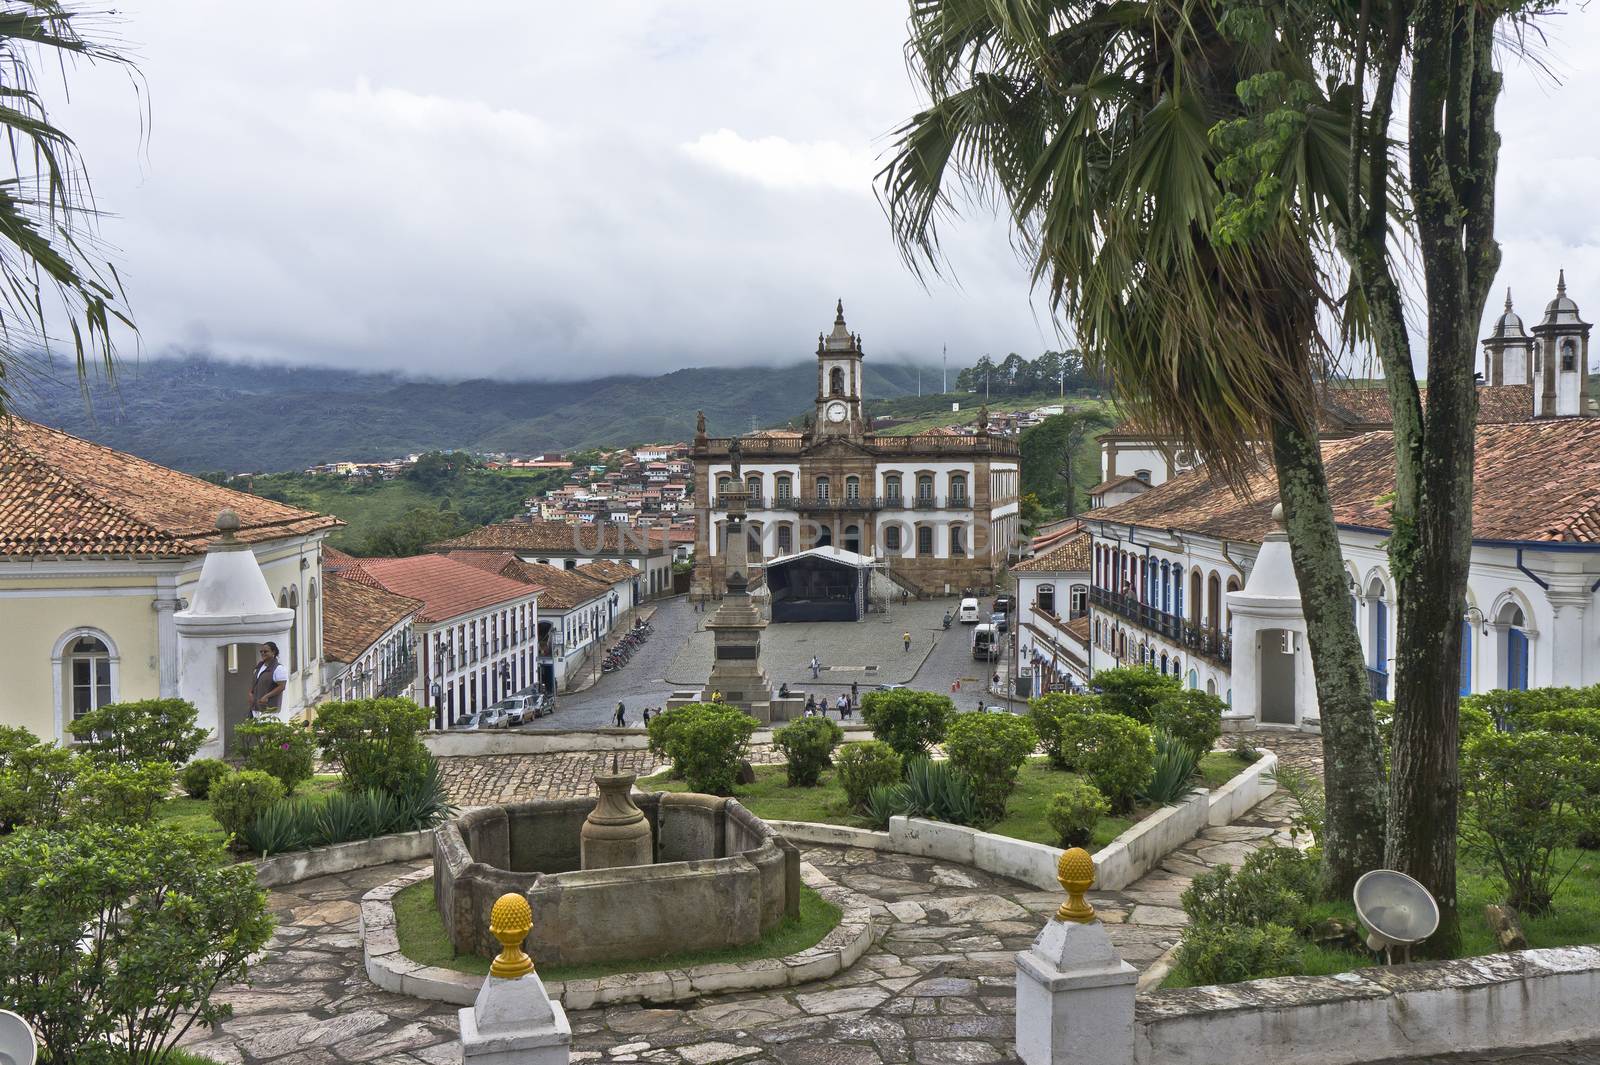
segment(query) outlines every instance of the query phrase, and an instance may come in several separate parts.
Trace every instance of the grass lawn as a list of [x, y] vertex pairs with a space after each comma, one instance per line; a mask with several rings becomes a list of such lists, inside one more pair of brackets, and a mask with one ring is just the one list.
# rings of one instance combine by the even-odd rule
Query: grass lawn
[[[783, 765], [755, 766], [756, 782], [735, 789], [735, 797], [756, 815], [767, 819], [817, 822], [867, 828], [869, 823], [848, 807], [843, 790], [832, 770], [824, 771], [817, 788], [789, 787]], [[1007, 816], [988, 830], [1012, 838], [1054, 845], [1059, 841], [1045, 818], [1051, 799], [1074, 774], [1051, 768], [1045, 758], [1031, 758], [1019, 774], [1018, 783], [1007, 804]], [[1209, 789], [1241, 772], [1247, 765], [1228, 753], [1212, 753], [1203, 758], [1198, 772]], [[1103, 818], [1097, 825], [1091, 842], [1094, 849], [1105, 845], [1156, 808], [1139, 807], [1129, 816]], [[661, 773], [638, 782], [641, 790], [686, 791], [688, 786]]]
[[[799, 917], [782, 920], [756, 943], [741, 947], [671, 954], [648, 959], [574, 965], [543, 965], [534, 959], [542, 979], [559, 981], [594, 978], [626, 972], [647, 972], [716, 963], [736, 963], [788, 956], [812, 947], [839, 923], [842, 912], [811, 889], [802, 886]], [[473, 954], [459, 954], [454, 951], [434, 903], [432, 878], [403, 889], [393, 900], [396, 916], [397, 935], [402, 953], [413, 961], [475, 975], [486, 975], [491, 961]]]
[[[219, 842], [225, 842], [226, 837], [222, 827], [211, 817], [209, 801], [181, 795], [170, 800], [161, 807], [157, 814], [158, 819], [174, 824]], [[294, 796], [319, 802], [337, 789], [340, 777], [333, 774], [320, 774], [301, 784]]]
[[[1539, 916], [1521, 915], [1522, 925], [1531, 949], [1600, 943], [1600, 853], [1571, 849], [1558, 849], [1553, 868], [1574, 870], [1556, 892], [1550, 912]], [[1458, 866], [1458, 902], [1461, 915], [1462, 944], [1456, 956], [1465, 959], [1501, 951], [1484, 916], [1484, 906], [1503, 902], [1506, 888], [1497, 873], [1463, 859]], [[1301, 954], [1305, 975], [1333, 975], [1382, 963], [1366, 951], [1356, 952], [1307, 946]], [[1353, 904], [1343, 901], [1317, 904], [1313, 911], [1315, 919], [1338, 918], [1353, 922], [1357, 920]], [[1160, 986], [1183, 987], [1192, 985], [1176, 970]]]

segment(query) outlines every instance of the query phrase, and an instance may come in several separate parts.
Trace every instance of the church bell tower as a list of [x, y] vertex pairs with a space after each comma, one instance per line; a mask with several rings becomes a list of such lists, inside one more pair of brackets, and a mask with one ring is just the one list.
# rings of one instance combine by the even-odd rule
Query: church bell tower
[[861, 371], [862, 351], [860, 337], [850, 332], [846, 325], [840, 300], [836, 308], [836, 318], [831, 333], [826, 336], [819, 335], [818, 354], [818, 391], [816, 399], [816, 433], [818, 437], [840, 437], [859, 440], [865, 435], [865, 419], [861, 404]]

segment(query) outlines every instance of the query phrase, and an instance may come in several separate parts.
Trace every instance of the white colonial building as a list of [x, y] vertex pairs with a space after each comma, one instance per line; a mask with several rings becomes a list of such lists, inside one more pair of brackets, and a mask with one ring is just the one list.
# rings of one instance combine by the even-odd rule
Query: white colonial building
[[1089, 604], [1091, 585], [1092, 535], [1084, 530], [1058, 539], [1055, 544], [1029, 559], [1010, 567], [1016, 583], [1018, 629], [1015, 644], [1017, 651], [1016, 675], [1022, 679], [1020, 686], [1034, 693], [1084, 685], [1088, 682]]

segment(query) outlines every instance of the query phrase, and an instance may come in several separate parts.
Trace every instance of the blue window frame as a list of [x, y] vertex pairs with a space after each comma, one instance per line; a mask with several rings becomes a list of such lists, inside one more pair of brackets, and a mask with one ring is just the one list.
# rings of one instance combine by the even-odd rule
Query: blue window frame
[[1515, 628], [1508, 628], [1507, 633], [1507, 688], [1513, 690], [1526, 690], [1529, 684], [1528, 667], [1528, 642], [1526, 634]]
[[1461, 669], [1459, 694], [1466, 697], [1472, 693], [1472, 640], [1473, 632], [1471, 622], [1463, 619], [1461, 633]]

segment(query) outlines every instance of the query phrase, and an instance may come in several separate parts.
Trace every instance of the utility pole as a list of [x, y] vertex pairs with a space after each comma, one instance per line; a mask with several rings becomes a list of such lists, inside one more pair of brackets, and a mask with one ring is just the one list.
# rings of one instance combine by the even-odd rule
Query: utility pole
[[919, 362], [917, 369], [917, 394], [919, 398], [922, 396], [921, 367]]
[[948, 393], [948, 356], [947, 345], [943, 345], [943, 363], [941, 387], [943, 395]]
[[[985, 403], [987, 404], [990, 398], [990, 376], [992, 371], [992, 367], [985, 370]], [[985, 353], [985, 360], [987, 368], [992, 361], [989, 357], [988, 353]]]

